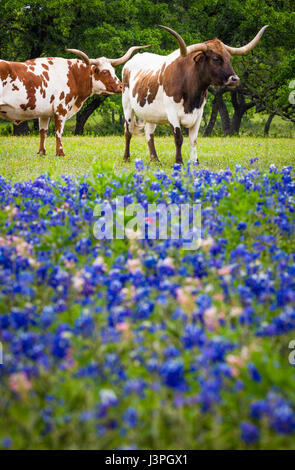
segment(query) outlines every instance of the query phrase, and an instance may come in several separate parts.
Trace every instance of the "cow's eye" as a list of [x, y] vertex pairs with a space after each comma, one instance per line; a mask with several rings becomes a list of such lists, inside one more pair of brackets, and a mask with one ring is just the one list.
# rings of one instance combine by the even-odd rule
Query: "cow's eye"
[[220, 63], [221, 61], [222, 60], [218, 57], [213, 57], [213, 61], [216, 63]]

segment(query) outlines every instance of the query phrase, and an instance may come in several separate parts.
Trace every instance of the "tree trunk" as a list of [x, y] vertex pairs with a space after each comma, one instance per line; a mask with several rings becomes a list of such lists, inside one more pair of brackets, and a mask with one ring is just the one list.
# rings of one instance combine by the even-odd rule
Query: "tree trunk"
[[270, 126], [275, 115], [275, 113], [271, 113], [273, 114], [270, 114], [265, 124], [264, 132], [264, 136], [268, 136], [269, 134]]
[[224, 135], [229, 135], [230, 133], [230, 119], [228, 111], [222, 95], [220, 96], [219, 107], [219, 111], [221, 119], [222, 125], [222, 127]]
[[74, 133], [76, 135], [82, 135], [84, 131], [84, 127], [87, 120], [90, 116], [103, 102], [106, 98], [105, 96], [97, 96], [96, 98], [89, 102], [89, 104], [84, 108], [83, 106], [82, 110], [77, 113], [76, 118], [76, 125]]
[[231, 136], [237, 134], [238, 136], [240, 128], [242, 119], [247, 110], [256, 105], [254, 101], [247, 103], [246, 104], [245, 98], [241, 90], [234, 90], [232, 91], [231, 92], [231, 98], [232, 104], [234, 108], [234, 113], [231, 121], [230, 130], [230, 134]]
[[239, 133], [240, 128], [242, 119], [243, 116], [245, 111], [242, 111], [244, 110], [240, 108], [235, 110], [232, 119], [230, 129], [230, 135], [238, 135]]
[[212, 132], [217, 118], [219, 106], [219, 96], [217, 95], [216, 94], [212, 103], [212, 109], [210, 119], [208, 124], [205, 129], [204, 134], [204, 136], [210, 136]]
[[18, 125], [13, 124], [13, 135], [16, 136], [28, 135], [29, 133], [28, 121], [23, 121], [25, 122], [22, 122]]

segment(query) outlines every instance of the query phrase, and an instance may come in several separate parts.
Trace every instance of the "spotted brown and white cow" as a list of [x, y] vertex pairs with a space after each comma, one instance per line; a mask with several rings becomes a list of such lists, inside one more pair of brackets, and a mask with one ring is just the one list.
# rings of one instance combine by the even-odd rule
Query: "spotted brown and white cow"
[[183, 139], [181, 132], [181, 125], [189, 129], [189, 138], [191, 150], [191, 160], [198, 162], [197, 153], [197, 138], [209, 85], [236, 87], [239, 83], [239, 78], [235, 73], [230, 63], [231, 55], [240, 55], [248, 53], [255, 47], [267, 27], [265, 25], [250, 43], [240, 48], [233, 48], [216, 39], [193, 45], [187, 47], [181, 36], [170, 28], [163, 26], [159, 26], [170, 32], [178, 41], [180, 48], [169, 55], [165, 56], [149, 53], [138, 54], [126, 63], [123, 69], [123, 93], [122, 98], [125, 120], [125, 149], [124, 160], [130, 160], [130, 142], [132, 134], [137, 132], [140, 127], [136, 124], [135, 113], [145, 122], [145, 131], [151, 159], [158, 160], [154, 142], [154, 132], [158, 124], [169, 123], [173, 131], [176, 148], [176, 163], [183, 163], [182, 159], [181, 150]]
[[149, 46], [139, 46], [130, 48], [124, 56], [118, 59], [110, 59], [103, 57], [95, 59], [89, 59], [87, 55], [81, 51], [74, 49], [65, 49], [68, 51], [82, 57], [83, 61], [76, 59], [54, 58], [40, 58], [29, 60], [23, 63], [0, 60], [0, 116], [16, 124], [29, 119], [39, 118], [40, 138], [39, 154], [46, 155], [45, 142], [50, 118], [54, 118], [56, 134], [56, 154], [63, 157], [62, 137], [65, 121], [79, 111], [86, 99], [94, 94], [110, 94], [122, 92], [122, 83], [116, 76], [114, 67], [127, 61], [135, 50]]

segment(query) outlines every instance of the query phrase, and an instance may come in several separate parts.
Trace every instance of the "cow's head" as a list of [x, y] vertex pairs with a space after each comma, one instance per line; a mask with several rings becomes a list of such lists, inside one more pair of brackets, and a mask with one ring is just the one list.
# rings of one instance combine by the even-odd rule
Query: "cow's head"
[[158, 25], [170, 32], [178, 41], [180, 48], [180, 54], [183, 58], [188, 56], [188, 60], [194, 61], [196, 64], [203, 63], [202, 72], [202, 78], [207, 85], [236, 87], [239, 84], [240, 80], [234, 71], [231, 64], [231, 55], [242, 55], [246, 54], [256, 46], [268, 25], [264, 26], [250, 43], [240, 48], [234, 48], [226, 45], [218, 39], [210, 40], [205, 42], [192, 45], [187, 47], [182, 37], [173, 30], [165, 26]]
[[79, 50], [75, 49], [66, 49], [67, 52], [73, 53], [81, 57], [87, 64], [91, 66], [92, 85], [92, 89], [93, 93], [102, 94], [107, 95], [115, 93], [122, 93], [122, 84], [116, 75], [115, 69], [114, 67], [122, 64], [126, 62], [131, 56], [134, 51], [143, 48], [150, 47], [150, 45], [145, 46], [136, 46], [132, 47], [127, 51], [125, 55], [117, 59], [111, 59], [104, 57], [94, 59], [90, 59], [85, 53]]

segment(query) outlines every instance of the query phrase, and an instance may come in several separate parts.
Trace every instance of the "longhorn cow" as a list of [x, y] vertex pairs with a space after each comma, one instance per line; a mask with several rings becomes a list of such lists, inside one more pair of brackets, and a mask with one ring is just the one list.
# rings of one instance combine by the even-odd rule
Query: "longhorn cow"
[[175, 31], [165, 26], [161, 26], [177, 39], [180, 48], [167, 56], [148, 53], [138, 54], [126, 63], [123, 69], [123, 93], [122, 98], [125, 120], [125, 149], [124, 160], [130, 160], [130, 141], [133, 133], [138, 133], [140, 126], [136, 124], [135, 113], [145, 122], [145, 133], [148, 144], [151, 160], [158, 160], [154, 142], [154, 132], [158, 124], [169, 123], [173, 132], [176, 148], [176, 162], [182, 164], [181, 148], [183, 141], [181, 130], [181, 125], [189, 129], [189, 139], [191, 151], [191, 160], [198, 163], [197, 150], [197, 137], [209, 86], [227, 86], [233, 88], [239, 84], [239, 78], [234, 71], [230, 63], [232, 55], [241, 55], [246, 54], [256, 46], [267, 27], [263, 27], [251, 42], [242, 47], [236, 48], [228, 46], [216, 38], [205, 42], [192, 45], [187, 47], [182, 37]]
[[79, 56], [84, 60], [59, 58], [40, 58], [29, 60], [23, 63], [0, 60], [0, 116], [16, 124], [29, 119], [39, 118], [40, 140], [39, 154], [46, 155], [45, 143], [50, 118], [54, 118], [56, 134], [56, 154], [63, 157], [62, 136], [65, 122], [81, 108], [86, 99], [94, 94], [100, 94], [109, 95], [115, 93], [122, 93], [122, 83], [116, 76], [114, 67], [127, 61], [135, 50], [150, 46], [139, 46], [130, 48], [125, 55], [117, 59], [111, 59], [103, 57], [91, 59], [83, 52], [75, 49], [66, 49], [66, 51]]

